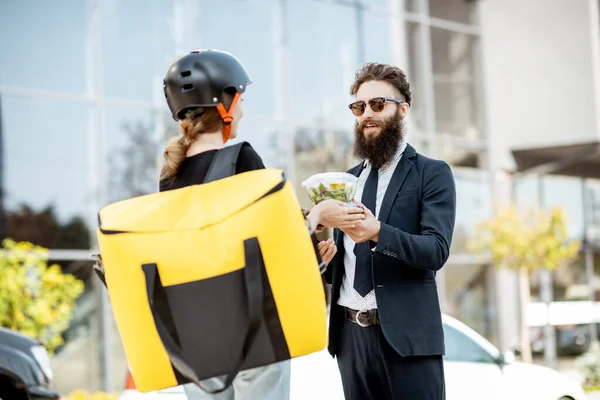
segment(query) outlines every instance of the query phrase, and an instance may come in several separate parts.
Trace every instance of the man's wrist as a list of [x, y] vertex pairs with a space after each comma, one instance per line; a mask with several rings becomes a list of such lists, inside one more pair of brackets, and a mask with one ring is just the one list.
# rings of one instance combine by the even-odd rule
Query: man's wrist
[[381, 222], [377, 220], [376, 225], [376, 229], [374, 235], [372, 236], [370, 240], [376, 243], [378, 242], [378, 238], [381, 227]]
[[320, 223], [321, 215], [321, 208], [315, 205], [305, 217], [308, 222], [310, 231], [315, 231]]

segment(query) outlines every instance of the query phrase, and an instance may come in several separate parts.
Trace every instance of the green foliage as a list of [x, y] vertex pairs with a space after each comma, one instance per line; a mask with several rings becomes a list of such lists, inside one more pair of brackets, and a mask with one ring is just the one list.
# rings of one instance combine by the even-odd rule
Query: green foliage
[[481, 222], [477, 227], [474, 239], [468, 242], [467, 247], [471, 252], [490, 255], [493, 263], [497, 266], [502, 266], [513, 269], [523, 268], [531, 272], [541, 267], [546, 269], [553, 270], [577, 257], [581, 246], [581, 242], [568, 240], [564, 210], [560, 208], [554, 208], [547, 210], [525, 210], [513, 206], [499, 210], [494, 217], [489, 220]]
[[583, 386], [586, 391], [596, 391], [600, 390], [600, 344], [596, 342], [592, 344], [587, 352], [577, 358], [576, 363], [579, 368], [584, 374], [584, 379]]
[[46, 347], [50, 354], [64, 342], [61, 335], [68, 327], [73, 314], [76, 299], [80, 296], [84, 289], [84, 283], [70, 274], [63, 274], [58, 265], [47, 265], [47, 250], [28, 242], [16, 242], [10, 239], [6, 239], [2, 243], [3, 247], [0, 253], [0, 326], [15, 330], [38, 340]]

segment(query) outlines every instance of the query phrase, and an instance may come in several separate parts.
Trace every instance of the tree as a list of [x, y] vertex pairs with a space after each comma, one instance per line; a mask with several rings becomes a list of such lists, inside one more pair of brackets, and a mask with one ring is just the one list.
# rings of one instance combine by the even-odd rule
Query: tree
[[494, 217], [477, 225], [475, 238], [468, 242], [467, 248], [472, 252], [489, 255], [493, 264], [518, 271], [520, 300], [520, 332], [521, 352], [523, 360], [527, 362], [531, 362], [531, 352], [528, 327], [526, 321], [526, 311], [530, 298], [530, 286], [529, 279], [532, 272], [542, 268], [553, 270], [564, 264], [571, 262], [578, 254], [581, 244], [577, 241], [569, 241], [565, 221], [565, 214], [561, 208], [554, 208], [547, 210], [529, 210], [510, 206], [497, 211]]
[[122, 125], [123, 132], [127, 141], [125, 145], [109, 155], [109, 190], [110, 202], [144, 195], [156, 192], [158, 188], [159, 170], [158, 160], [159, 150], [164, 149], [167, 139], [177, 135], [177, 127], [166, 116], [160, 115], [164, 120], [162, 128], [157, 137], [155, 120], [145, 122], [141, 121], [127, 122]]
[[19, 208], [12, 211], [7, 212], [6, 216], [7, 222], [6, 237], [11, 238], [16, 241], [25, 241], [34, 243], [45, 248], [60, 249], [90, 249], [90, 231], [82, 217], [74, 216], [65, 223], [60, 223], [53, 205], [47, 206], [39, 211], [37, 211], [26, 205], [22, 204]]
[[72, 318], [76, 300], [84, 290], [84, 283], [72, 275], [62, 273], [60, 267], [55, 264], [49, 266], [47, 262], [47, 250], [42, 247], [34, 245], [29, 242], [17, 242], [11, 239], [6, 239], [2, 242], [3, 248], [0, 254], [0, 326], [15, 330], [34, 338], [41, 342], [47, 349], [52, 354], [55, 349], [63, 343], [62, 333], [67, 329]]

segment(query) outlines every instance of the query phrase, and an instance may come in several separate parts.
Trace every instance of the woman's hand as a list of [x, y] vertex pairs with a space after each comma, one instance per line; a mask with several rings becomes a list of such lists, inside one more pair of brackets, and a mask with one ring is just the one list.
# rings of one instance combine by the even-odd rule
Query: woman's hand
[[319, 217], [319, 223], [327, 227], [331, 227], [341, 229], [354, 228], [356, 224], [363, 220], [365, 216], [364, 210], [360, 207], [348, 206], [343, 202], [337, 200], [330, 199], [321, 202], [313, 208], [313, 210], [317, 209]]
[[318, 247], [321, 258], [325, 265], [329, 264], [337, 252], [337, 247], [332, 239], [330, 239], [325, 241], [321, 241], [318, 243]]

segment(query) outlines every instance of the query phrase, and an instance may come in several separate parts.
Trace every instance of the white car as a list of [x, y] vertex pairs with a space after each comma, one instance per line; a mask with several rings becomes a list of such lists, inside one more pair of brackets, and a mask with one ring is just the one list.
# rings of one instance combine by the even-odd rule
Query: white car
[[[511, 352], [501, 355], [498, 349], [472, 329], [450, 316], [444, 315], [443, 320], [446, 344], [446, 354], [444, 361], [447, 400], [533, 400], [585, 400], [587, 397], [579, 384], [556, 371], [542, 366], [515, 361]], [[325, 350], [318, 353], [294, 359], [292, 363], [291, 400], [317, 399], [344, 400], [341, 381], [336, 362]], [[123, 392], [118, 400], [188, 400], [181, 386], [154, 392], [141, 393], [131, 389]]]

